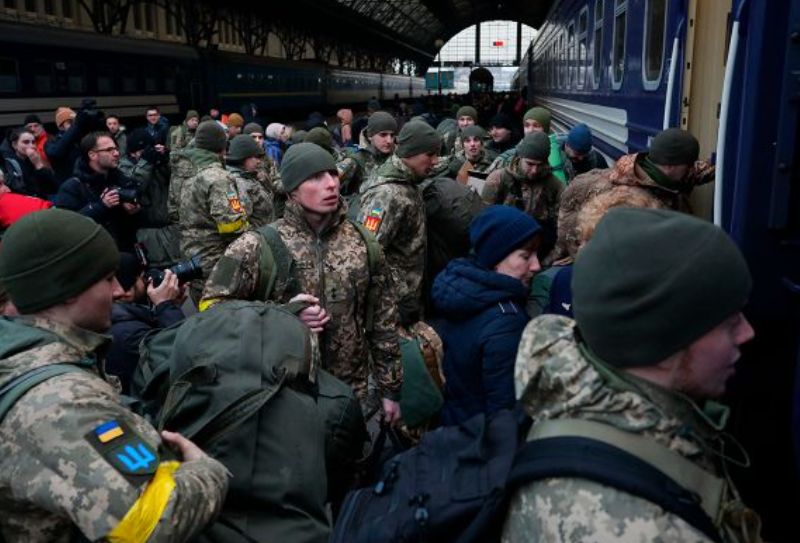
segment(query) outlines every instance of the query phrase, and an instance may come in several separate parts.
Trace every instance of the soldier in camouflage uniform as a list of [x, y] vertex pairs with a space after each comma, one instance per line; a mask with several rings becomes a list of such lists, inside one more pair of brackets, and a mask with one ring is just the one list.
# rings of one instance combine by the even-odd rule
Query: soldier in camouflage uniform
[[170, 132], [168, 139], [168, 147], [171, 152], [178, 151], [186, 147], [193, 139], [200, 121], [200, 117], [198, 112], [194, 110], [189, 110], [183, 123], [179, 126], [173, 128]]
[[273, 213], [275, 218], [282, 218], [287, 197], [281, 186], [279, 170], [277, 164], [271, 157], [267, 156], [265, 145], [264, 130], [258, 123], [252, 122], [246, 125], [243, 133], [251, 136], [259, 146], [259, 159], [256, 169], [258, 181], [262, 184], [270, 195], [273, 206]]
[[395, 150], [395, 138], [398, 128], [397, 122], [393, 116], [386, 112], [378, 111], [370, 116], [364, 133], [370, 143], [351, 155], [361, 166], [363, 172], [362, 176], [363, 180], [370, 179], [379, 167], [386, 162]]
[[157, 148], [154, 139], [145, 129], [139, 128], [129, 134], [127, 140], [127, 154], [120, 158], [119, 169], [123, 174], [135, 180], [144, 194], [146, 199], [142, 204], [143, 208], [140, 215], [141, 227], [163, 227], [169, 223], [168, 208], [168, 199], [170, 180], [169, 156], [162, 147]]
[[445, 155], [457, 155], [463, 151], [463, 131], [468, 127], [477, 125], [478, 115], [474, 107], [468, 106], [463, 106], [457, 110], [456, 114], [457, 128], [445, 134], [443, 140], [444, 151]]
[[556, 237], [559, 206], [563, 185], [552, 173], [547, 161], [550, 150], [550, 141], [544, 133], [536, 131], [526, 136], [518, 147], [518, 155], [509, 166], [492, 172], [486, 181], [482, 194], [484, 201], [490, 205], [506, 205], [513, 206], [530, 215], [543, 227], [543, 253], [552, 248]]
[[340, 185], [341, 194], [346, 196], [357, 193], [363, 178], [363, 169], [360, 163], [354, 157], [352, 152], [347, 152], [334, 147], [333, 138], [329, 131], [325, 128], [321, 127], [311, 129], [304, 138], [304, 142], [316, 144], [322, 148], [332, 156], [336, 164]]
[[273, 196], [259, 178], [260, 153], [262, 149], [250, 135], [241, 134], [236, 136], [231, 140], [226, 158], [226, 170], [234, 176], [239, 192], [242, 196], [242, 203], [247, 215], [251, 227], [256, 228], [266, 225], [274, 221]]
[[429, 124], [411, 121], [405, 125], [399, 135], [397, 148], [394, 155], [376, 171], [374, 175], [363, 184], [360, 193], [361, 200], [358, 221], [375, 234], [384, 249], [392, 279], [397, 289], [400, 302], [400, 322], [405, 326], [412, 324], [422, 318], [422, 286], [425, 269], [427, 239], [425, 205], [418, 186], [431, 172], [438, 163], [441, 137]]
[[625, 185], [642, 188], [660, 200], [665, 208], [691, 213], [690, 196], [693, 188], [714, 181], [715, 166], [705, 161], [699, 161], [699, 142], [689, 132], [678, 129], [668, 129], [657, 135], [654, 139], [649, 153], [639, 153], [622, 156], [611, 170], [594, 170], [575, 178], [563, 192], [559, 214], [558, 243], [552, 257], [563, 258], [575, 254], [578, 239], [577, 216], [585, 203], [594, 196], [612, 189], [616, 186]]
[[[193, 148], [187, 153], [196, 168], [195, 176], [187, 180], [181, 191], [181, 201], [179, 209], [179, 222], [181, 230], [181, 252], [184, 260], [199, 254], [205, 280], [228, 245], [249, 228], [248, 217], [242, 201], [242, 197], [233, 175], [227, 172], [222, 163], [227, 141], [224, 129], [215, 121], [206, 121], [198, 127]], [[202, 290], [202, 282], [192, 286], [193, 299], [198, 300]]]
[[72, 370], [44, 380], [16, 400], [0, 421], [0, 538], [9, 543], [66, 543], [74, 541], [117, 541], [182, 542], [194, 538], [220, 511], [228, 486], [228, 472], [222, 464], [204, 454], [196, 445], [179, 435], [166, 432], [160, 434], [147, 422], [122, 404], [118, 380], [105, 375], [100, 354], [108, 349], [112, 298], [123, 293], [113, 274], [120, 257], [109, 234], [90, 220], [67, 210], [52, 209], [27, 215], [10, 228], [4, 238], [0, 277], [21, 317], [0, 318], [0, 390], [31, 370], [48, 371], [56, 366]]
[[[760, 542], [758, 516], [738, 501], [738, 495], [729, 478], [722, 429], [728, 414], [727, 408], [712, 401], [724, 394], [726, 381], [733, 375], [741, 344], [753, 338], [753, 329], [741, 312], [753, 284], [745, 261], [732, 240], [721, 230], [704, 221], [668, 210], [618, 208], [610, 210], [577, 260], [573, 280], [575, 321], [562, 316], [546, 315], [533, 320], [523, 333], [515, 369], [516, 394], [524, 410], [535, 422], [527, 439], [575, 434], [576, 428], [592, 439], [599, 439], [654, 464], [686, 489], [695, 492], [712, 528], [718, 530], [720, 542]], [[536, 541], [563, 542], [632, 541], [645, 542], [712, 541], [685, 519], [647, 500], [610, 486], [582, 478], [554, 477], [526, 484], [514, 494], [502, 537], [505, 543]], [[688, 266], [685, 254], [693, 255]]]
[[460, 150], [455, 152], [449, 166], [450, 176], [454, 178], [462, 184], [467, 184], [469, 176], [469, 171], [487, 172], [493, 163], [495, 155], [484, 148], [484, 142], [488, 136], [487, 132], [481, 127], [476, 125], [472, 125], [462, 129], [458, 140], [461, 146]]
[[[320, 332], [322, 359], [325, 368], [352, 387], [363, 404], [367, 398], [369, 377], [373, 377], [388, 420], [393, 421], [400, 416], [398, 399], [402, 378], [397, 331], [397, 298], [391, 285], [387, 281], [385, 264], [381, 253], [375, 269], [370, 268], [364, 234], [346, 216], [346, 210], [339, 199], [337, 169], [331, 156], [314, 143], [294, 144], [285, 155], [281, 167], [283, 183], [290, 194], [284, 217], [273, 225], [293, 261], [292, 277], [280, 278], [269, 299], [286, 303], [298, 297], [312, 305], [299, 315], [313, 330]], [[257, 232], [247, 232], [229, 247], [211, 274], [203, 293], [202, 310], [221, 300], [232, 299], [252, 300], [264, 296], [257, 288], [261, 280], [260, 259], [263, 251], [269, 249], [263, 236]], [[371, 302], [374, 316], [372, 330], [367, 330], [367, 315]]]

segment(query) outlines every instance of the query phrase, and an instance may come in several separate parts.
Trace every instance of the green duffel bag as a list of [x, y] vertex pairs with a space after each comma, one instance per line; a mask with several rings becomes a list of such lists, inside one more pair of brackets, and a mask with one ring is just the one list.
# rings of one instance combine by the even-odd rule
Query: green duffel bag
[[144, 246], [149, 266], [155, 268], [163, 269], [174, 265], [181, 261], [180, 244], [180, 230], [178, 225], [174, 224], [161, 228], [142, 228], [137, 231], [137, 241]]
[[423, 425], [434, 417], [440, 412], [443, 402], [443, 396], [429, 373], [419, 340], [415, 338], [405, 338], [400, 336], [400, 344], [403, 367], [403, 382], [400, 402], [403, 419], [408, 427], [413, 429]]

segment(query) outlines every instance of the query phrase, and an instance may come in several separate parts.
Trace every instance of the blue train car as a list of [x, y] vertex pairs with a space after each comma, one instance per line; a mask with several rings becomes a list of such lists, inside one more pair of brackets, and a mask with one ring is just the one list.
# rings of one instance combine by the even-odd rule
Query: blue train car
[[729, 232], [743, 251], [754, 277], [754, 290], [744, 311], [756, 331], [755, 340], [743, 346], [737, 376], [731, 382], [726, 401], [733, 409], [730, 431], [749, 453], [748, 461], [734, 445], [737, 459], [752, 466], [734, 473], [745, 498], [764, 518], [765, 540], [794, 541], [797, 533], [793, 520], [800, 489], [800, 374], [798, 370], [800, 329], [800, 158], [800, 1], [730, 0], [701, 1], [668, 0], [564, 0], [554, 2], [548, 20], [529, 50], [528, 82], [531, 101], [549, 108], [562, 129], [584, 121], [593, 128], [596, 146], [613, 157], [647, 148], [650, 137], [665, 127], [687, 128], [700, 139], [702, 157], [717, 162], [716, 184], [702, 191], [708, 199], [705, 215]]

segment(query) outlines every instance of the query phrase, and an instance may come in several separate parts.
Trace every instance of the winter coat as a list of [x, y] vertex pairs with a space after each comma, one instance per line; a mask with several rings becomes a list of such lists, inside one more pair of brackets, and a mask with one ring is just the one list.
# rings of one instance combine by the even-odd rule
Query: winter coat
[[4, 171], [5, 183], [13, 192], [29, 196], [33, 196], [44, 199], [56, 192], [58, 188], [55, 176], [52, 170], [47, 165], [37, 170], [28, 158], [22, 159], [14, 153], [14, 157], [6, 157], [0, 164]]
[[94, 220], [105, 228], [111, 234], [121, 251], [133, 252], [133, 247], [136, 241], [135, 235], [139, 225], [139, 217], [129, 214], [123, 209], [121, 204], [112, 208], [108, 208], [102, 203], [101, 195], [106, 188], [114, 187], [127, 188], [135, 188], [136, 182], [125, 176], [118, 170], [112, 170], [107, 176], [92, 170], [83, 160], [79, 160], [75, 170], [75, 176], [64, 182], [55, 197], [53, 204], [57, 207], [75, 211]]
[[131, 380], [139, 359], [139, 347], [146, 334], [153, 330], [166, 328], [181, 321], [185, 318], [183, 312], [176, 302], [169, 300], [158, 304], [153, 310], [144, 305], [128, 303], [115, 303], [112, 312], [112, 330], [113, 342], [106, 359], [105, 373], [116, 376], [120, 379], [123, 394], [129, 394]]
[[514, 363], [521, 334], [529, 319], [524, 309], [528, 289], [517, 279], [487, 269], [470, 259], [455, 259], [435, 279], [432, 291], [433, 305], [445, 321], [438, 331], [444, 343], [445, 402], [442, 412], [442, 424], [458, 424], [480, 413], [489, 413], [513, 407], [515, 403], [514, 380]]

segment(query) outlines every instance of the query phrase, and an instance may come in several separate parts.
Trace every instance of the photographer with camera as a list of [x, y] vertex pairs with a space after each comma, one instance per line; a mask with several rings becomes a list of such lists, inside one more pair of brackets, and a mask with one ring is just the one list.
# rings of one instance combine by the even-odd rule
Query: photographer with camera
[[111, 136], [106, 132], [93, 132], [83, 138], [80, 145], [81, 157], [78, 161], [73, 177], [62, 184], [54, 200], [55, 206], [77, 212], [90, 218], [105, 228], [112, 236], [121, 251], [132, 252], [136, 239], [136, 232], [139, 227], [139, 189], [136, 181], [119, 172], [119, 152]]
[[169, 224], [169, 217], [167, 208], [170, 178], [169, 155], [166, 149], [162, 146], [158, 145], [145, 128], [138, 128], [130, 133], [127, 138], [127, 154], [120, 158], [119, 169], [123, 174], [135, 180], [139, 187], [142, 197], [140, 204], [143, 208], [141, 215], [141, 227], [160, 228]]
[[59, 107], [55, 113], [55, 123], [59, 132], [52, 140], [45, 143], [44, 150], [59, 184], [70, 178], [77, 162], [81, 155], [80, 150], [80, 141], [91, 132], [106, 130], [104, 113], [96, 108], [96, 101], [91, 98], [85, 98], [82, 102], [82, 106], [77, 113], [68, 107]]
[[[180, 277], [171, 270], [153, 273], [145, 271], [145, 263], [138, 257], [128, 253], [120, 253], [120, 267], [115, 274], [125, 294], [115, 300], [111, 318], [113, 343], [106, 360], [106, 372], [119, 378], [121, 382], [123, 394], [129, 394], [131, 379], [139, 359], [139, 346], [142, 340], [150, 331], [169, 327], [185, 318], [181, 306], [186, 297], [186, 283], [182, 283]], [[160, 282], [154, 275], [162, 275]]]

